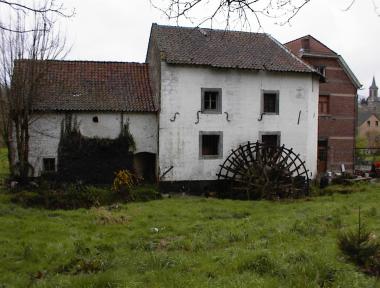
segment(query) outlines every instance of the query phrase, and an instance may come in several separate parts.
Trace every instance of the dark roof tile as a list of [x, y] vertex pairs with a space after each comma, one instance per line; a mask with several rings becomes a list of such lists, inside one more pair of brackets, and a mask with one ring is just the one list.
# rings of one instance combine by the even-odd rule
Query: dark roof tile
[[155, 38], [159, 50], [164, 53], [166, 62], [174, 64], [181, 64], [204, 65], [221, 68], [233, 68], [276, 71], [301, 72], [307, 72], [312, 73], [316, 71], [290, 52], [288, 49], [268, 34], [233, 31], [216, 30], [199, 28], [190, 28], [171, 26], [164, 26], [153, 24], [151, 33], [151, 37]]
[[[39, 80], [38, 90], [32, 98], [32, 110], [54, 111], [64, 110], [87, 111], [116, 111], [139, 112], [153, 112], [157, 110], [154, 104], [153, 97], [150, 85], [148, 64], [135, 63], [109, 62], [74, 61], [52, 61], [38, 61], [37, 63], [41, 80]], [[28, 60], [21, 60], [15, 67], [15, 73], [25, 65], [32, 62]]]

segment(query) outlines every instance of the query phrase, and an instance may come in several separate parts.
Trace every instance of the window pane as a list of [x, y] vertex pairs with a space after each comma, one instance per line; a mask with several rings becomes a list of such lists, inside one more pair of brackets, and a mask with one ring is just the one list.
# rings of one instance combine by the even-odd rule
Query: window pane
[[327, 96], [319, 96], [319, 106], [318, 104], [319, 109], [319, 113], [322, 114], [328, 114], [329, 112], [329, 97]]
[[218, 106], [219, 97], [219, 93], [216, 91], [207, 91], [205, 92], [204, 93], [204, 109], [207, 110], [217, 110]]
[[269, 113], [276, 113], [276, 101], [277, 95], [273, 93], [265, 93], [264, 96], [264, 112]]
[[219, 140], [220, 136], [218, 135], [202, 135], [202, 155], [206, 156], [209, 155], [217, 156], [219, 153]]
[[262, 143], [270, 146], [277, 146], [278, 144], [278, 135], [262, 135]]

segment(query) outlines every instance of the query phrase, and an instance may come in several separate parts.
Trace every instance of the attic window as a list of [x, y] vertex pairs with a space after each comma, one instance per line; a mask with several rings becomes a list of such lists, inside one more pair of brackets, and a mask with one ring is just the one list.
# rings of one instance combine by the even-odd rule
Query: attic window
[[301, 40], [302, 49], [305, 51], [309, 51], [310, 49], [310, 42], [309, 38], [306, 38]]
[[99, 121], [99, 120], [98, 116], [94, 116], [92, 119], [92, 120], [94, 123], [98, 123]]
[[370, 127], [370, 121], [367, 121], [367, 126]]

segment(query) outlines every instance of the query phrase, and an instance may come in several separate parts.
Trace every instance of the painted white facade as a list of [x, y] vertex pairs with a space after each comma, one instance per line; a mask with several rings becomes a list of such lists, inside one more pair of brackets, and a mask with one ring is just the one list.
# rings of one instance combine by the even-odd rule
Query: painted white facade
[[[30, 155], [29, 159], [31, 164], [35, 170], [35, 177], [42, 173], [43, 158], [55, 158], [57, 164], [57, 153], [61, 130], [62, 122], [64, 118], [64, 113], [41, 113], [33, 117], [33, 121], [30, 127]], [[136, 145], [136, 153], [142, 152], [157, 153], [157, 117], [155, 113], [124, 113], [123, 118], [124, 122], [129, 122], [129, 129], [134, 138]], [[107, 138], [114, 139], [119, 135], [121, 123], [121, 113], [85, 112], [87, 113], [73, 113], [76, 117], [82, 135], [89, 137]], [[98, 117], [98, 123], [93, 122], [93, 117]]]
[[[311, 171], [311, 177], [316, 176], [317, 162], [318, 106], [319, 80], [308, 73], [277, 73], [261, 71], [249, 71], [234, 69], [218, 69], [190, 66], [171, 65], [161, 61], [161, 110], [159, 114], [159, 174], [161, 175], [173, 167], [161, 180], [166, 181], [209, 180], [215, 180], [220, 165], [229, 154], [232, 149], [249, 141], [254, 142], [258, 140], [261, 132], [280, 132], [280, 142], [288, 148], [292, 147], [306, 163], [306, 167]], [[220, 159], [200, 159], [199, 135], [200, 131], [222, 131], [223, 154]], [[199, 124], [194, 124], [197, 120], [197, 111], [201, 110], [201, 88], [222, 88], [222, 114], [200, 114]], [[279, 115], [264, 115], [262, 121], [257, 121], [261, 113], [261, 98], [262, 90], [279, 90]], [[170, 121], [178, 111], [176, 121]], [[227, 121], [225, 112], [228, 112], [230, 121]]]

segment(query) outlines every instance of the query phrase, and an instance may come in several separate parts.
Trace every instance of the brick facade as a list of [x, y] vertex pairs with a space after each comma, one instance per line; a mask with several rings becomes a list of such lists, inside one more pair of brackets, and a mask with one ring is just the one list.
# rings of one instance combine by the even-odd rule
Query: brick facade
[[360, 84], [339, 55], [311, 36], [305, 36], [285, 44], [293, 53], [309, 64], [321, 70], [325, 77], [325, 81], [320, 83], [320, 102], [322, 95], [327, 105], [320, 106], [318, 126], [318, 137], [319, 141], [318, 152], [318, 172], [333, 171], [340, 171], [342, 163], [345, 165], [346, 170], [352, 170], [354, 163], [355, 133], [356, 117], [357, 90], [360, 86]]

